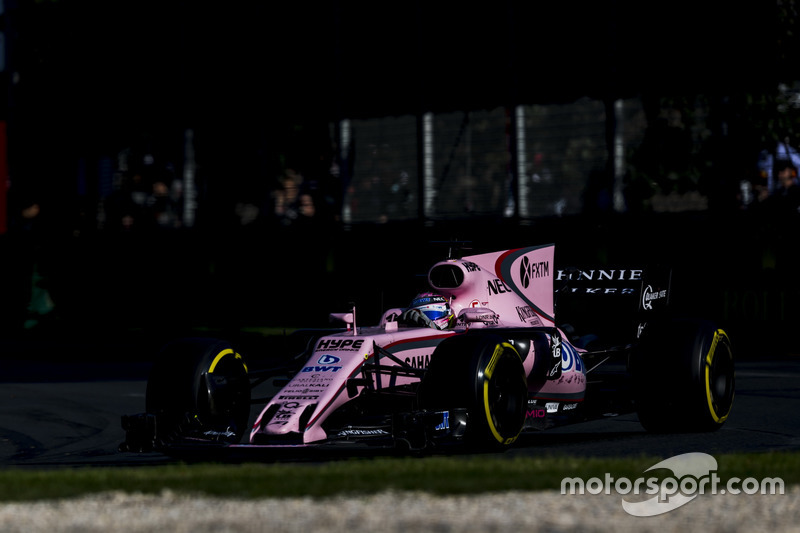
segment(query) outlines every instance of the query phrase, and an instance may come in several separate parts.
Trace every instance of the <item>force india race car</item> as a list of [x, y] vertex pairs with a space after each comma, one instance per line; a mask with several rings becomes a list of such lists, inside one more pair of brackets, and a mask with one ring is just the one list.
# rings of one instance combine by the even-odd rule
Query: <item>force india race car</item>
[[[195, 450], [300, 449], [345, 445], [434, 451], [458, 444], [470, 449], [501, 449], [514, 443], [522, 433], [597, 418], [612, 413], [636, 412], [644, 428], [654, 432], [713, 431], [722, 426], [731, 411], [734, 394], [734, 360], [727, 333], [706, 321], [676, 319], [663, 312], [669, 300], [669, 275], [655, 281], [642, 270], [555, 271], [553, 244], [448, 259], [434, 265], [427, 274], [431, 291], [452, 313], [442, 329], [406, 308], [387, 309], [377, 325], [365, 327], [357, 323], [356, 310], [330, 316], [342, 322], [341, 329], [301, 330], [285, 337], [299, 346], [279, 368], [258, 368], [258, 358], [247, 359], [226, 341], [201, 338], [182, 339], [167, 345], [155, 361], [146, 389], [146, 413], [122, 417], [126, 437], [122, 451], [157, 451], [177, 455]], [[556, 325], [555, 303], [563, 297], [597, 294], [628, 296], [636, 302], [630, 343], [608, 346], [592, 335], [568, 336], [572, 327]], [[266, 388], [269, 392], [260, 398], [254, 391]]]

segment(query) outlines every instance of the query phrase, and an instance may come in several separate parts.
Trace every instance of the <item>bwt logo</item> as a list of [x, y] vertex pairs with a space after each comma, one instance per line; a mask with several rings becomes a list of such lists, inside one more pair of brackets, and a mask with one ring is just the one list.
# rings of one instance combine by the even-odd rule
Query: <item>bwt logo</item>
[[520, 278], [524, 288], [528, 288], [532, 278], [538, 278], [550, 276], [550, 267], [549, 262], [543, 261], [531, 263], [527, 256], [523, 256], [520, 265]]
[[303, 373], [308, 373], [313, 372], [317, 373], [330, 372], [334, 373], [339, 371], [342, 367], [341, 366], [325, 365], [319, 365], [315, 366], [311, 366], [305, 367], [302, 370]]
[[334, 366], [335, 364], [340, 362], [341, 358], [327, 354], [320, 357], [317, 362], [317, 366], [310, 366], [302, 368], [302, 372], [306, 373], [311, 372], [337, 372], [343, 367], [339, 366]]

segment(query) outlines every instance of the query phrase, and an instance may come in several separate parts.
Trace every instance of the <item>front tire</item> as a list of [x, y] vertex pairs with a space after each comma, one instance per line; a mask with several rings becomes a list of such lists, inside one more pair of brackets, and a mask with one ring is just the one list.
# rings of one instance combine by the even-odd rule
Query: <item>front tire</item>
[[436, 348], [418, 391], [419, 404], [425, 410], [444, 410], [456, 408], [467, 408], [468, 420], [464, 438], [466, 445], [481, 448], [503, 448], [512, 444], [520, 434], [524, 424], [527, 406], [527, 380], [520, 355], [510, 343], [498, 336], [465, 334], [447, 339]]
[[250, 399], [250, 388], [246, 365], [243, 359], [227, 342], [214, 339], [199, 338], [176, 341], [164, 347], [153, 367], [146, 389], [146, 411], [156, 416], [156, 441], [166, 445], [178, 443], [189, 438], [222, 443], [238, 443], [242, 438], [248, 426]]
[[706, 321], [681, 320], [650, 326], [640, 344], [631, 353], [630, 366], [635, 400], [640, 421], [646, 430], [656, 433], [679, 432], [702, 432], [718, 430], [726, 421], [731, 411], [735, 392], [735, 374], [733, 353], [729, 337], [723, 330]]

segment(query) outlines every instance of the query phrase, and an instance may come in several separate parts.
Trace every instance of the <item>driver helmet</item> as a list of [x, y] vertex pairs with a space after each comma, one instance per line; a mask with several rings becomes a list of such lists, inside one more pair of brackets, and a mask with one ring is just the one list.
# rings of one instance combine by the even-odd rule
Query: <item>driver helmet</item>
[[417, 310], [427, 317], [435, 327], [441, 330], [446, 329], [453, 326], [455, 322], [455, 316], [450, 307], [448, 298], [442, 295], [431, 292], [424, 292], [419, 294], [413, 299], [409, 308]]

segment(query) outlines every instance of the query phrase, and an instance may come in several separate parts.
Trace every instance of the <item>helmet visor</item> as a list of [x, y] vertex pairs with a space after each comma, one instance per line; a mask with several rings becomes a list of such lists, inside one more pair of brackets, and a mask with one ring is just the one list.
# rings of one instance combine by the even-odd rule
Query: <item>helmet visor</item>
[[431, 320], [438, 320], [449, 316], [449, 310], [445, 309], [421, 309], [422, 313]]

